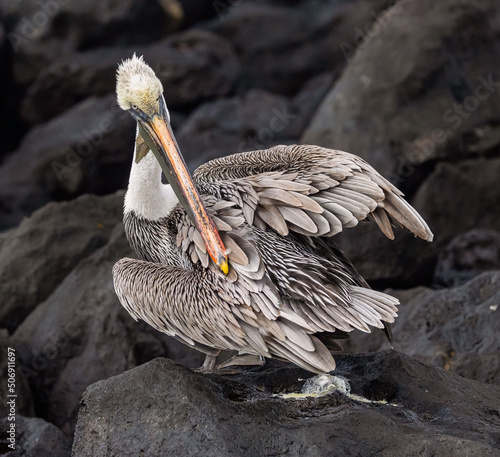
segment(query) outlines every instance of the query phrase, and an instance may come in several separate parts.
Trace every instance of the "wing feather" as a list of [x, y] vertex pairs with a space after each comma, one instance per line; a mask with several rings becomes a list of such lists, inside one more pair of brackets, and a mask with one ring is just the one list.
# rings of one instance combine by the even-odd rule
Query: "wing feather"
[[[218, 193], [221, 197], [240, 203], [249, 187], [253, 189], [251, 205], [242, 204], [243, 214], [247, 223], [263, 229], [271, 228], [284, 236], [290, 231], [311, 236], [332, 236], [339, 232], [339, 226], [334, 217], [340, 221], [340, 229], [353, 227], [369, 216], [375, 221], [385, 235], [392, 239], [394, 235], [389, 217], [393, 219], [419, 237], [431, 242], [432, 232], [416, 210], [404, 200], [402, 192], [380, 175], [377, 171], [361, 158], [346, 152], [308, 145], [276, 146], [270, 149], [246, 152], [213, 160], [197, 169], [194, 176], [199, 185], [210, 193]], [[271, 207], [277, 208], [283, 218], [278, 217]], [[323, 218], [315, 218], [312, 213], [320, 214]], [[325, 220], [329, 226], [327, 230]]]

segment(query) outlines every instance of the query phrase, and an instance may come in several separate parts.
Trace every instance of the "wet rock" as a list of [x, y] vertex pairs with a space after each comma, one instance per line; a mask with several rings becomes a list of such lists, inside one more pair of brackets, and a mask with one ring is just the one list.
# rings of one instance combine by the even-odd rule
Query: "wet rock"
[[242, 72], [238, 82], [238, 91], [245, 92], [250, 88], [259, 88], [289, 96], [293, 94], [311, 77], [325, 71], [338, 72], [344, 66], [346, 61], [339, 45], [343, 40], [350, 40], [355, 33], [355, 26], [363, 27], [373, 20], [373, 15], [387, 7], [390, 2], [382, 0], [339, 2], [306, 2], [293, 8], [288, 1], [286, 5], [272, 5], [259, 2], [237, 2], [225, 1], [217, 3], [219, 17], [206, 27], [227, 38], [234, 44], [242, 61]]
[[[87, 386], [98, 380], [113, 376], [160, 355], [166, 355], [192, 366], [201, 366], [203, 356], [177, 343], [143, 323], [137, 324], [119, 303], [112, 284], [112, 268], [115, 262], [125, 256], [130, 256], [130, 249], [123, 232], [123, 226], [118, 223], [109, 242], [82, 260], [64, 278], [46, 300], [35, 308], [13, 334], [10, 344], [16, 349], [19, 364], [23, 369], [32, 391], [37, 408], [37, 414], [59, 427], [68, 438], [72, 436], [81, 396]], [[74, 223], [94, 219], [88, 216], [89, 208], [80, 208], [80, 217], [74, 217]], [[57, 265], [50, 269], [53, 275], [59, 274]], [[62, 217], [64, 205], [58, 205]], [[41, 259], [46, 258], [38, 253]]]
[[49, 296], [62, 280], [83, 259], [106, 244], [114, 227], [122, 220], [123, 192], [101, 198], [89, 195], [85, 195], [71, 202], [55, 204], [51, 203], [33, 214], [30, 218], [24, 219], [20, 226], [6, 233], [0, 240], [0, 285], [2, 292], [2, 306], [0, 310], [0, 325], [12, 332], [35, 307]]
[[426, 164], [440, 158], [461, 159], [468, 157], [489, 154], [498, 149], [500, 138], [497, 122], [498, 90], [500, 75], [498, 71], [499, 13], [495, 0], [482, 1], [448, 0], [436, 4], [430, 0], [419, 2], [399, 2], [381, 15], [369, 33], [361, 33], [347, 45], [349, 64], [325, 100], [302, 138], [302, 142], [338, 148], [361, 155], [379, 170], [405, 189], [413, 191], [431, 170]]
[[89, 98], [47, 123], [33, 128], [26, 135], [17, 151], [8, 156], [0, 168], [0, 211], [2, 215], [0, 230], [9, 227], [19, 222], [22, 218], [52, 199], [70, 198], [84, 192], [107, 193], [126, 186], [127, 178], [129, 172], [135, 131], [133, 119], [117, 106], [114, 95], [110, 95], [102, 98]]
[[78, 102], [92, 95], [104, 95], [115, 91], [117, 65], [124, 59], [132, 56], [134, 52], [143, 55], [164, 85], [164, 95], [169, 108], [174, 108], [190, 106], [205, 100], [226, 95], [231, 90], [238, 75], [238, 62], [231, 45], [228, 41], [209, 32], [200, 30], [189, 30], [147, 46], [109, 47], [83, 52], [67, 54], [57, 58], [42, 70], [28, 90], [22, 106], [22, 116], [31, 123], [37, 123], [45, 121], [69, 108]]
[[11, 443], [7, 440], [8, 436], [6, 432], [9, 428], [10, 422], [5, 418], [0, 420], [0, 451], [3, 456], [8, 457], [69, 457], [71, 454], [71, 446], [69, 442], [58, 428], [40, 418], [28, 417], [17, 415], [15, 423], [16, 429], [16, 438], [15, 451], [7, 446]]
[[500, 159], [484, 159], [468, 160], [457, 163], [439, 163], [431, 174], [419, 189], [414, 199], [415, 207], [420, 208], [420, 213], [424, 218], [435, 234], [435, 240], [439, 243], [447, 243], [456, 235], [476, 228], [500, 230], [500, 188], [498, 184], [498, 177], [500, 173]]
[[446, 247], [440, 255], [436, 269], [435, 277], [437, 282], [449, 285], [455, 285], [460, 284], [470, 279], [484, 271], [491, 270], [500, 269], [500, 232], [492, 230], [475, 229], [460, 235], [456, 236]]
[[[395, 346], [400, 351], [429, 363], [432, 363], [452, 373], [478, 381], [500, 385], [500, 345], [498, 339], [500, 328], [500, 271], [485, 272], [462, 286], [449, 289], [433, 290], [421, 287], [410, 291], [387, 291], [399, 298], [402, 304], [399, 309], [399, 315], [393, 327]], [[347, 350], [356, 352], [367, 350], [374, 351], [387, 347], [383, 333], [364, 334], [354, 332], [350, 341], [344, 345]]]
[[358, 401], [337, 391], [323, 397], [283, 398], [274, 394], [298, 392], [309, 374], [299, 369], [272, 363], [265, 367], [228, 378], [195, 374], [166, 359], [158, 359], [115, 377], [89, 386], [82, 400], [73, 449], [74, 457], [97, 457], [112, 454], [125, 456], [174, 454], [195, 456], [313, 455], [351, 455], [368, 456], [377, 453], [386, 456], [419, 455], [462, 456], [495, 456], [499, 449], [498, 436], [500, 424], [497, 412], [499, 405], [500, 391], [498, 387], [467, 380], [394, 351], [388, 351], [377, 354], [337, 357], [338, 367], [334, 374], [346, 377], [350, 383], [352, 393], [365, 397], [368, 401]]

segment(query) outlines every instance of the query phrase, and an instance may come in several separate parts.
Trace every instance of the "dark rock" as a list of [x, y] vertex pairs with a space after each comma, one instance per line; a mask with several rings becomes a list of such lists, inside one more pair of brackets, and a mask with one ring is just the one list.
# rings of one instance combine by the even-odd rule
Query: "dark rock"
[[500, 423], [498, 415], [500, 388], [467, 380], [394, 351], [387, 351], [373, 355], [339, 356], [336, 373], [349, 379], [353, 393], [368, 398], [367, 402], [357, 401], [337, 391], [323, 397], [282, 398], [274, 394], [299, 390], [308, 374], [302, 370], [272, 363], [265, 367], [230, 378], [195, 374], [166, 359], [158, 359], [115, 377], [89, 386], [83, 398], [73, 448], [73, 457], [116, 455], [127, 456], [145, 455], [224, 456], [299, 455], [309, 456], [346, 455], [370, 456], [376, 454], [387, 456], [417, 455], [426, 456], [498, 456]]
[[[335, 237], [345, 255], [365, 279], [374, 287], [380, 289], [387, 287], [411, 287], [423, 284], [431, 284], [434, 277], [434, 271], [439, 251], [436, 244], [421, 240], [406, 230], [400, 229], [395, 230], [395, 239], [391, 240], [386, 237], [374, 222], [360, 223], [356, 228], [345, 230]], [[435, 228], [430, 224], [431, 229]]]
[[[183, 26], [188, 27], [198, 22], [207, 20], [213, 18], [217, 13], [216, 7], [217, 2], [208, 2], [205, 0], [178, 0], [179, 4], [181, 5], [184, 17]], [[223, 1], [225, 0], [218, 0]]]
[[331, 83], [331, 76], [324, 74], [309, 80], [297, 95], [292, 99], [257, 89], [251, 90], [244, 95], [206, 103], [197, 108], [178, 130], [177, 139], [187, 161], [193, 168], [213, 158], [244, 151], [267, 148], [277, 144], [298, 142], [300, 136]]
[[297, 109], [287, 98], [259, 90], [251, 90], [245, 96], [224, 99], [206, 103], [195, 110], [182, 126], [176, 135], [181, 149], [189, 164], [193, 168], [213, 158], [247, 150], [260, 149], [268, 147], [281, 142], [287, 142], [288, 127], [298, 114]]
[[[500, 159], [475, 159], [452, 164], [445, 162], [437, 164], [436, 168], [419, 189], [412, 203], [429, 225], [435, 236], [434, 242], [430, 244], [416, 238], [407, 231], [397, 230], [395, 240], [391, 241], [384, 236], [375, 224], [361, 224], [354, 229], [346, 230], [336, 237], [346, 255], [369, 283], [378, 288], [391, 287], [410, 287], [423, 284], [430, 285], [435, 278], [435, 268], [439, 256], [446, 255], [446, 245], [454, 235], [476, 228], [500, 230], [500, 189], [497, 184], [500, 173]], [[447, 282], [460, 279], [453, 271], [445, 277]], [[442, 274], [437, 272], [437, 281], [443, 281]], [[493, 250], [487, 256], [497, 256], [497, 250]]]
[[245, 92], [250, 88], [260, 88], [289, 96], [294, 93], [311, 77], [325, 71], [332, 71], [338, 73], [346, 63], [339, 44], [345, 40], [350, 40], [355, 33], [355, 26], [363, 27], [373, 20], [372, 15], [386, 8], [391, 2], [383, 0], [372, 0], [368, 1], [334, 2], [306, 2], [292, 8], [289, 2], [285, 6], [270, 5], [257, 2], [227, 1], [216, 2], [219, 17], [206, 26], [211, 30], [229, 39], [235, 46], [242, 60], [242, 72], [238, 82], [239, 92]]
[[15, 0], [5, 0], [0, 7], [0, 14], [4, 19], [7, 30], [7, 37], [14, 52], [13, 65], [14, 80], [17, 84], [24, 85], [32, 83], [39, 73], [66, 54], [98, 46], [144, 44], [160, 38], [165, 34], [178, 29], [182, 20], [182, 8], [172, 8], [172, 1], [126, 0], [118, 4], [112, 0], [98, 0], [82, 2], [26, 0], [22, 2]]
[[[200, 366], [204, 356], [177, 343], [143, 323], [136, 323], [119, 303], [112, 284], [112, 267], [117, 260], [130, 254], [130, 249], [124, 235], [122, 225], [118, 223], [109, 242], [103, 247], [81, 261], [63, 280], [59, 279], [59, 285], [44, 302], [38, 305], [16, 330], [10, 342], [18, 354], [18, 361], [28, 379], [34, 398], [37, 414], [58, 426], [68, 437], [72, 435], [81, 396], [86, 387], [95, 381], [115, 375], [160, 355], [166, 355], [192, 366]], [[100, 221], [91, 217], [92, 209], [79, 207], [79, 216], [74, 215], [72, 224], [84, 224], [87, 219], [95, 224]], [[64, 209], [73, 205], [70, 203], [59, 205], [59, 218], [64, 216]], [[48, 270], [54, 276], [62, 276], [57, 265]], [[45, 255], [37, 253], [38, 259], [52, 260], [46, 249]], [[94, 207], [106, 206], [94, 200]], [[86, 230], [84, 226], [70, 230]]]
[[334, 79], [330, 72], [326, 72], [318, 75], [310, 79], [302, 86], [297, 94], [293, 99], [293, 103], [297, 108], [300, 114], [294, 118], [291, 122], [289, 135], [299, 139], [302, 134], [310, 122], [317, 109], [330, 89]]
[[56, 60], [65, 54], [74, 52], [75, 48], [70, 42], [50, 37], [46, 39], [36, 36], [25, 41], [18, 41], [15, 36], [9, 34], [8, 37], [15, 54], [12, 60], [12, 71], [13, 83], [18, 86], [24, 87], [30, 84], [35, 80], [39, 73], [52, 64]]
[[164, 84], [164, 95], [169, 108], [175, 108], [189, 106], [205, 100], [226, 95], [231, 90], [238, 75], [238, 63], [232, 47], [228, 41], [209, 32], [200, 30], [188, 30], [148, 46], [120, 47], [102, 48], [85, 52], [64, 54], [42, 69], [29, 89], [23, 102], [22, 116], [31, 123], [37, 123], [45, 121], [69, 108], [76, 103], [92, 95], [104, 95], [115, 90], [117, 64], [124, 59], [132, 56], [134, 52], [143, 56]]
[[125, 187], [132, 157], [134, 134], [134, 123], [131, 117], [117, 106], [113, 94], [102, 98], [89, 98], [47, 123], [33, 128], [25, 137], [18, 151], [8, 156], [0, 169], [0, 212], [2, 216], [0, 229], [4, 229], [18, 223], [24, 215], [29, 215], [34, 210], [53, 199], [71, 198], [83, 192], [102, 193], [112, 192], [117, 189]]
[[35, 307], [49, 296], [62, 280], [83, 259], [106, 244], [113, 229], [122, 217], [123, 192], [101, 198], [85, 195], [71, 202], [47, 205], [22, 222], [19, 227], [8, 232], [0, 239], [0, 287], [2, 291], [2, 306], [0, 310], [0, 327], [5, 327], [12, 332]]
[[0, 65], [2, 69], [0, 73], [0, 98], [2, 101], [0, 111], [0, 136], [2, 139], [2, 147], [0, 150], [0, 160], [3, 160], [3, 156], [17, 147], [20, 138], [24, 132], [25, 126], [19, 125], [18, 116], [18, 107], [22, 94], [18, 93], [19, 91], [13, 88], [12, 79], [11, 60], [11, 56], [5, 30], [0, 17]]
[[413, 191], [431, 169], [425, 164], [438, 158], [462, 159], [466, 157], [498, 153], [500, 142], [500, 130], [498, 126], [499, 44], [499, 11], [495, 0], [447, 0], [437, 3], [429, 0], [418, 2], [399, 2], [382, 14], [368, 35], [360, 34], [350, 43], [349, 64], [323, 103], [302, 139], [303, 143], [312, 143], [349, 151], [364, 157], [381, 172], [408, 191]]
[[9, 444], [7, 431], [11, 423], [5, 418], [0, 420], [0, 454], [6, 457], [69, 457], [71, 453], [71, 445], [58, 428], [40, 418], [26, 417], [20, 415], [16, 415], [15, 428], [16, 426], [16, 438], [15, 451], [8, 447]]
[[435, 275], [436, 281], [442, 283], [449, 285], [456, 285], [464, 282], [484, 271], [491, 270], [500, 269], [500, 231], [476, 229], [455, 237], [440, 254]]
[[[399, 316], [393, 326], [395, 347], [403, 352], [426, 362], [432, 363], [453, 373], [482, 382], [500, 385], [500, 346], [498, 336], [500, 329], [499, 312], [500, 314], [500, 271], [484, 273], [462, 286], [450, 289], [433, 290], [420, 287], [409, 291], [387, 291], [399, 298], [402, 304], [399, 309]], [[371, 334], [364, 334], [354, 332], [350, 342], [345, 343], [345, 349], [355, 352], [367, 350], [374, 351], [388, 346], [382, 331]]]
[[[15, 406], [16, 414], [30, 416], [34, 416], [34, 408], [32, 395], [21, 367], [18, 362], [15, 348], [11, 347], [8, 331], [5, 329], [0, 329], [0, 349], [2, 356], [2, 365], [0, 369], [0, 396], [5, 400], [0, 403], [0, 417], [7, 417], [10, 408], [6, 401], [13, 397], [8, 397], [9, 394], [17, 396], [15, 400]], [[13, 376], [8, 370], [9, 367], [7, 361], [8, 348], [15, 358], [14, 365], [15, 372], [14, 377], [13, 383], [8, 379]], [[9, 384], [14, 384], [14, 392], [8, 392]], [[2, 455], [1, 450], [0, 455]]]
[[414, 199], [415, 207], [420, 209], [420, 213], [434, 232], [436, 241], [440, 243], [447, 243], [456, 235], [477, 228], [500, 230], [500, 186], [498, 186], [498, 178], [500, 174], [500, 158], [489, 160], [485, 159], [467, 160], [455, 164], [443, 162], [438, 164], [436, 168], [419, 189]]
[[14, 0], [7, 0], [2, 3], [1, 12], [9, 31], [9, 39], [17, 44], [18, 48], [14, 47], [15, 52], [22, 46], [28, 47], [34, 42], [44, 42], [54, 38], [70, 43], [75, 49], [92, 47], [104, 43], [111, 45], [123, 45], [150, 42], [179, 27], [183, 10], [169, 7], [172, 2], [165, 1], [161, 2], [142, 0], [137, 1], [127, 0], [117, 3], [111, 0], [78, 2], [60, 1], [40, 3], [35, 0], [25, 0], [21, 2]]

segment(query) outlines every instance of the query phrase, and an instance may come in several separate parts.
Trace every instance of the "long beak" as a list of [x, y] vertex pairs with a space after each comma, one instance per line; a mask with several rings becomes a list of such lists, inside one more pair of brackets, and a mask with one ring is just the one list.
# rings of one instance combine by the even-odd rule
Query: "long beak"
[[139, 128], [141, 135], [157, 159], [166, 177], [182, 205], [188, 213], [201, 235], [211, 259], [220, 269], [224, 274], [228, 274], [228, 264], [225, 247], [221, 239], [218, 231], [213, 221], [208, 214], [192, 179], [191, 175], [181, 154], [167, 117], [165, 105], [160, 104], [160, 114], [156, 114], [151, 117], [143, 115], [134, 116], [139, 123]]

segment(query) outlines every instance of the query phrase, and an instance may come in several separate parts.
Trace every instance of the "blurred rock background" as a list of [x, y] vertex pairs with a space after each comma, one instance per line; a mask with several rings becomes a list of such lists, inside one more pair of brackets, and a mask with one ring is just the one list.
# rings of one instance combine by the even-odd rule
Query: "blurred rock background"
[[[402, 189], [436, 234], [434, 244], [425, 243], [398, 229], [395, 241], [388, 241], [372, 224], [362, 224], [338, 237], [343, 250], [374, 288], [388, 288], [404, 302], [394, 330], [397, 349], [459, 375], [500, 386], [500, 309], [500, 179], [500, 4], [494, 0], [393, 1], [383, 0], [142, 0], [137, 1], [3, 0], [0, 6], [0, 130], [0, 339], [2, 363], [6, 346], [17, 348], [19, 411], [33, 434], [53, 444], [58, 453], [42, 454], [35, 441], [25, 441], [26, 455], [68, 455], [82, 395], [89, 384], [120, 373], [162, 355], [192, 367], [201, 363], [203, 357], [133, 319], [119, 305], [111, 281], [111, 267], [117, 259], [130, 254], [121, 223], [122, 203], [130, 167], [135, 129], [131, 117], [116, 106], [114, 93], [116, 63], [138, 52], [162, 79], [176, 137], [191, 169], [220, 155], [300, 141], [340, 149], [360, 155]], [[354, 334], [346, 350], [374, 351], [387, 346], [379, 335]]]

